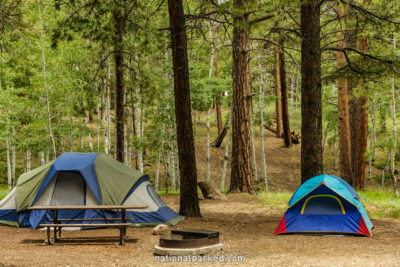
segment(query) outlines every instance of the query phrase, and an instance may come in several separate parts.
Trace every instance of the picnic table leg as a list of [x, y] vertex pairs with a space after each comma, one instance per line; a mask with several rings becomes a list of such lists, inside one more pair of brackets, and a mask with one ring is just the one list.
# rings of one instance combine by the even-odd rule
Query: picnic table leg
[[[58, 217], [57, 219], [58, 215], [58, 211], [56, 210], [57, 211], [53, 211], [53, 219], [55, 220], [53, 220], [56, 225], [58, 222]], [[57, 240], [57, 227], [54, 227], [54, 242], [58, 241]]]
[[[126, 211], [125, 209], [121, 209], [121, 215], [122, 223], [126, 223]], [[123, 227], [123, 228], [124, 240], [126, 236], [126, 227]]]
[[48, 245], [49, 245], [53, 244], [51, 243], [50, 232], [50, 227], [47, 227], [47, 241]]
[[124, 232], [123, 228], [125, 227], [120, 227], [120, 243], [118, 244], [123, 245], [124, 239]]

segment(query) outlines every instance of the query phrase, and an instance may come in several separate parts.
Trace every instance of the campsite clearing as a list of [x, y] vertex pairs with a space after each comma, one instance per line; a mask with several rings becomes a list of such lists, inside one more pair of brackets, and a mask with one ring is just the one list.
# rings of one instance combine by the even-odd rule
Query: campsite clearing
[[[372, 237], [332, 236], [314, 236], [290, 235], [274, 236], [273, 233], [285, 209], [263, 205], [261, 200], [249, 195], [240, 194], [238, 195], [228, 195], [228, 201], [201, 200], [203, 218], [189, 218], [178, 224], [174, 229], [187, 228], [216, 230], [221, 233], [220, 242], [224, 244], [223, 250], [213, 255], [236, 256], [245, 256], [247, 266], [275, 266], [280, 265], [303, 266], [311, 265], [316, 266], [328, 265], [351, 266], [394, 266], [399, 265], [400, 253], [400, 219], [371, 219], [375, 227], [372, 233]], [[53, 246], [47, 246], [44, 241], [44, 232], [37, 230], [0, 226], [0, 242], [2, 246], [0, 253], [0, 265], [11, 266], [43, 265], [52, 266], [152, 266], [157, 264], [154, 259], [153, 250], [154, 246], [158, 241], [158, 236], [151, 235], [151, 228], [138, 228], [128, 229], [128, 238], [124, 246], [119, 246], [113, 229], [79, 231], [66, 231], [62, 242]], [[177, 211], [179, 203], [179, 195], [168, 195], [162, 197], [168, 206]], [[173, 266], [177, 263], [169, 263], [162, 266]]]

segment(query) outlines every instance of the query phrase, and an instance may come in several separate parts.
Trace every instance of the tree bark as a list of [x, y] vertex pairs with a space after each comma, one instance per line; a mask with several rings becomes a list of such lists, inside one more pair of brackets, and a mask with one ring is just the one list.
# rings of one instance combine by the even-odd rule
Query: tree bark
[[[367, 148], [368, 134], [368, 109], [367, 105], [368, 99], [364, 90], [358, 96], [354, 95], [353, 91], [348, 92], [351, 96], [350, 105], [350, 123], [351, 149], [351, 153], [352, 163], [351, 161], [353, 179], [352, 180], [352, 186], [357, 189], [364, 189], [365, 177], [365, 153]], [[359, 42], [360, 50], [364, 51], [368, 51], [368, 42], [367, 38], [362, 38]], [[360, 88], [365, 87], [363, 79], [360, 84]]]
[[199, 201], [197, 193], [197, 178], [195, 154], [192, 121], [189, 81], [189, 72], [187, 52], [187, 40], [185, 24], [185, 20], [182, 0], [168, 0], [168, 7], [171, 32], [172, 50], [174, 77], [175, 105], [175, 110], [177, 134], [179, 157], [179, 163], [181, 179], [180, 184], [180, 207], [179, 214], [190, 217], [197, 217], [201, 216], [200, 211]]
[[260, 86], [259, 90], [260, 92], [259, 101], [260, 121], [260, 133], [261, 153], [261, 175], [260, 180], [264, 180], [265, 184], [265, 191], [268, 192], [268, 185], [266, 169], [265, 149], [264, 144], [264, 80], [262, 75], [261, 74], [260, 81]]
[[301, 106], [302, 120], [301, 135], [302, 139], [301, 154], [301, 177], [303, 182], [323, 172], [322, 137], [322, 104], [321, 99], [322, 95], [321, 90], [321, 59], [320, 36], [320, 0], [301, 1], [301, 71], [302, 77], [301, 82]]
[[[339, 155], [340, 153], [339, 169], [341, 178], [342, 178], [350, 184], [352, 183], [351, 149], [350, 126], [349, 99], [348, 94], [351, 90], [352, 84], [351, 80], [347, 78], [340, 78], [337, 80], [338, 88], [338, 112], [339, 134]], [[346, 30], [346, 19], [344, 19], [344, 23], [343, 27], [345, 31], [340, 36], [339, 48], [342, 48], [354, 46], [354, 42], [352, 39], [356, 38], [351, 36], [355, 33], [353, 33]], [[346, 65], [347, 61], [344, 53], [339, 51], [336, 56], [337, 63], [337, 67], [340, 68]], [[340, 8], [338, 4], [336, 8], [339, 17], [343, 17], [345, 13], [344, 8]]]
[[[393, 141], [391, 156], [391, 174], [393, 181], [393, 187], [395, 195], [398, 197], [397, 184], [397, 178], [395, 174], [395, 163], [397, 148], [397, 135], [396, 114], [396, 79], [394, 75], [392, 78], [392, 89], [391, 96], [392, 104], [391, 102], [392, 110], [391, 108], [392, 116], [393, 127], [392, 130], [392, 143]], [[396, 50], [396, 45], [397, 41], [394, 33], [393, 42], [393, 54], [395, 54]]]
[[281, 88], [281, 99], [282, 115], [283, 135], [284, 141], [284, 145], [287, 149], [288, 148], [292, 145], [291, 140], [290, 126], [289, 122], [288, 103], [288, 93], [286, 75], [285, 58], [283, 49], [281, 44], [279, 47], [279, 53], [278, 51], [279, 61], [279, 68]]
[[114, 51], [115, 69], [116, 105], [116, 138], [116, 159], [121, 162], [124, 162], [124, 98], [123, 63], [123, 36], [124, 20], [121, 8], [116, 3], [113, 10], [114, 28]]
[[32, 171], [31, 170], [31, 150], [28, 148], [26, 152], [26, 172]]
[[[211, 25], [211, 32], [210, 30], [211, 38], [212, 50], [214, 69], [214, 77], [217, 78], [219, 77], [218, 60], [218, 51], [215, 39], [215, 26], [213, 22]], [[218, 100], [217, 96], [214, 97], [214, 102], [216, 117], [216, 122], [218, 130], [218, 134], [220, 134], [223, 129], [222, 119], [222, 115], [221, 106]]]
[[226, 196], [221, 193], [217, 188], [215, 184], [211, 181], [207, 181], [199, 181], [198, 184], [199, 188], [200, 188], [205, 199], [222, 200], [226, 200]]
[[207, 121], [206, 125], [207, 129], [207, 155], [206, 162], [207, 160], [206, 176], [207, 180], [210, 180], [210, 170], [211, 166], [210, 157], [210, 109], [208, 109], [207, 114]]
[[281, 126], [282, 120], [282, 114], [281, 99], [280, 101], [281, 95], [281, 80], [279, 58], [279, 49], [278, 45], [275, 45], [275, 85], [276, 105], [276, 137], [278, 138], [282, 138], [282, 133], [283, 135], [282, 128], [282, 124]]
[[250, 73], [249, 69], [250, 65], [250, 36], [249, 15], [245, 0], [234, 0], [233, 5], [235, 11], [233, 21], [234, 24], [232, 45], [233, 51], [233, 69], [232, 73], [233, 79], [233, 105], [232, 128], [232, 156], [231, 175], [229, 193], [247, 192], [254, 194], [251, 163], [250, 119], [251, 113], [250, 107], [251, 103], [251, 98]]

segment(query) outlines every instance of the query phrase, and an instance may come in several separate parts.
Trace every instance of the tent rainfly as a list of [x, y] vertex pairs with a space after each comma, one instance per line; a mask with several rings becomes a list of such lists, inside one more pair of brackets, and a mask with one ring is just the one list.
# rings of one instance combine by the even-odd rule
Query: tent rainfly
[[289, 202], [289, 206], [275, 232], [275, 234], [295, 233], [351, 234], [356, 235], [371, 236], [371, 230], [373, 226], [361, 201], [359, 196], [349, 184], [340, 178], [333, 176], [324, 174], [311, 178], [301, 185], [293, 195]]
[[[57, 159], [21, 175], [18, 180], [17, 185], [0, 203], [0, 223], [15, 226], [37, 228], [39, 224], [51, 222], [52, 216], [50, 212], [36, 210], [30, 211], [26, 209], [34, 205], [137, 205], [148, 205], [146, 210], [126, 210], [126, 218], [136, 226], [148, 226], [163, 223], [174, 225], [184, 219], [169, 208], [159, 197], [151, 185], [147, 176], [101, 153], [64, 153]], [[80, 211], [59, 211], [58, 218], [78, 218], [82, 219], [100, 218], [105, 215], [110, 218], [120, 218], [121, 214], [114, 212], [105, 212], [108, 214], [99, 214], [92, 210]], [[84, 221], [84, 223], [100, 223], [95, 221]]]

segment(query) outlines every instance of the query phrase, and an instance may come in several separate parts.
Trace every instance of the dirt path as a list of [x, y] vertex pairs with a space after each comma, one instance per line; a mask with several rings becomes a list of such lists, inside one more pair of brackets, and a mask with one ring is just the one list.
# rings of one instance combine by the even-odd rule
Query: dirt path
[[[261, 205], [260, 201], [250, 196], [244, 195], [230, 196], [227, 201], [202, 201], [201, 206], [203, 218], [190, 218], [178, 224], [176, 228], [210, 229], [220, 231], [224, 250], [214, 255], [235, 256], [246, 256], [246, 263], [236, 263], [237, 265], [260, 266], [390, 266], [400, 266], [400, 220], [372, 220], [376, 227], [371, 238], [355, 237], [315, 236], [302, 236], [298, 235], [282, 236], [276, 236], [272, 234], [280, 219], [282, 211]], [[151, 228], [129, 229], [128, 234], [129, 239], [125, 246], [117, 246], [118, 231], [114, 229], [62, 232], [65, 238], [63, 243], [50, 246], [43, 243], [46, 233], [42, 231], [21, 228], [17, 229], [12, 227], [0, 226], [0, 266], [152, 266], [156, 265], [173, 266], [177, 263], [158, 263], [154, 261], [153, 247], [158, 241], [157, 237], [151, 235]], [[178, 196], [166, 196], [164, 201], [175, 210], [178, 206]], [[207, 263], [206, 265], [221, 265], [221, 263]], [[101, 241], [93, 237], [104, 237]]]

